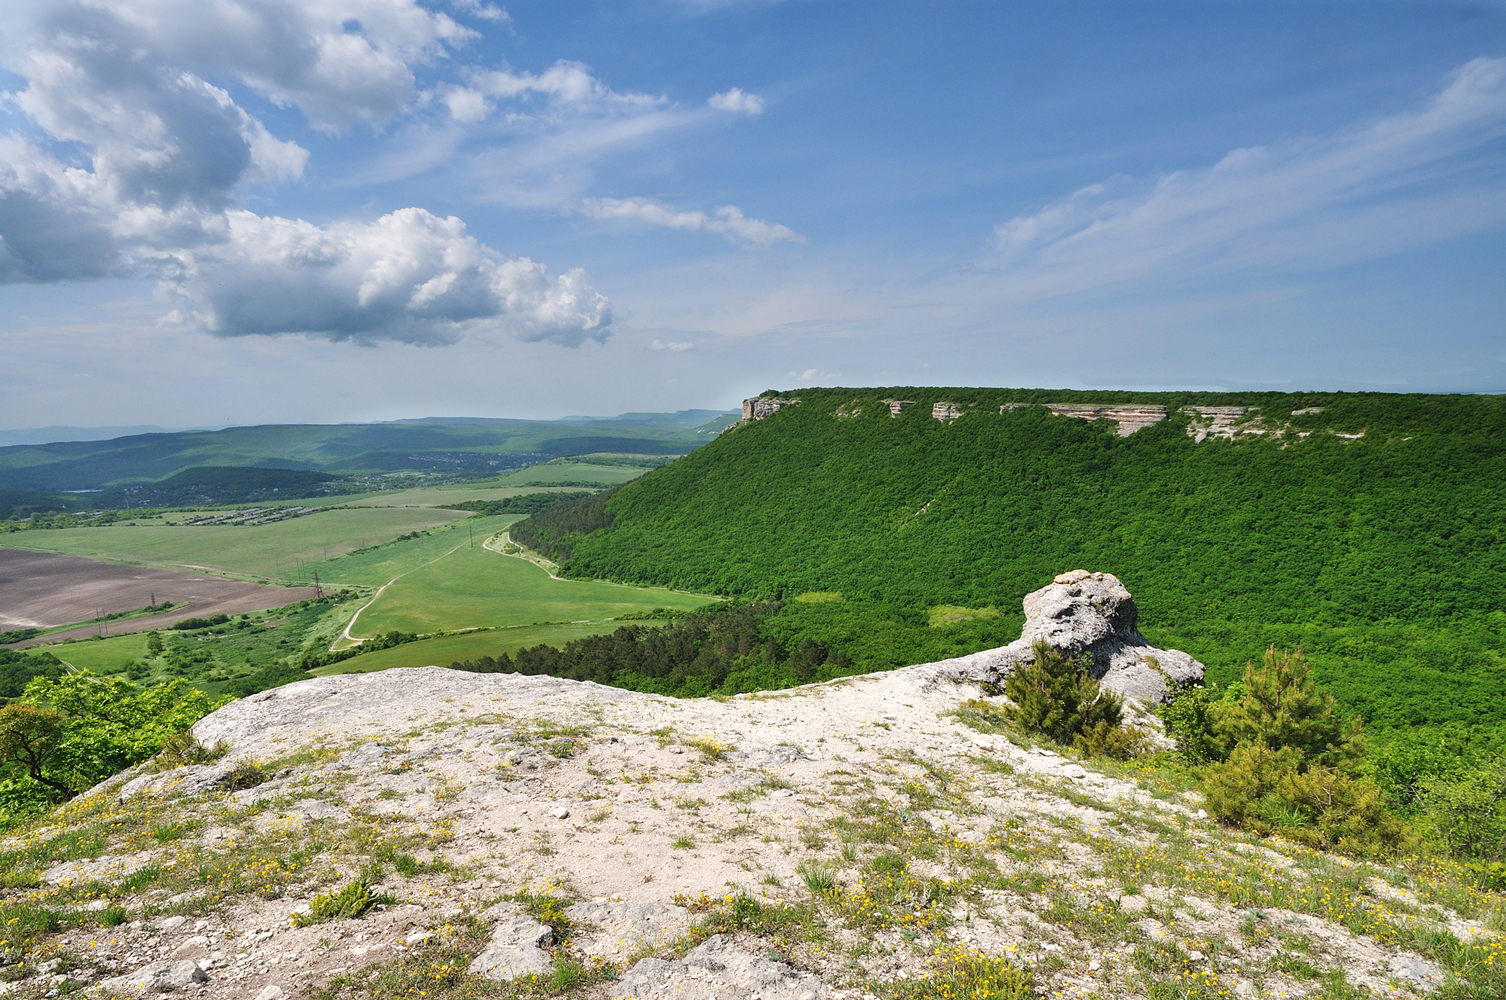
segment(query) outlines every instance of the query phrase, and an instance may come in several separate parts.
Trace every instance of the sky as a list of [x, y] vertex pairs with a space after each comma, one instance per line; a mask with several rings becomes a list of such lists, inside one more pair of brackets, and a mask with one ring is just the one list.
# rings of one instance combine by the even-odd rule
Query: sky
[[748, 394], [810, 385], [962, 385], [1150, 389], [1506, 392], [1506, 3], [1075, 3], [620, 0], [604, 3], [413, 0], [0, 0], [0, 428], [144, 424], [184, 426], [465, 416], [533, 417], [733, 407]]

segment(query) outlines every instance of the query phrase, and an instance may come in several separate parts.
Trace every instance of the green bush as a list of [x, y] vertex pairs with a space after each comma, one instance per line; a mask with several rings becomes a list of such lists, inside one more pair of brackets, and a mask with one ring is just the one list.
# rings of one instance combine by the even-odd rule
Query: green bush
[[1422, 782], [1418, 795], [1434, 833], [1451, 854], [1490, 866], [1506, 863], [1506, 765], [1494, 761], [1490, 766], [1451, 779], [1435, 778]]
[[356, 880], [347, 885], [337, 893], [318, 893], [311, 899], [309, 913], [294, 913], [292, 918], [293, 926], [300, 927], [340, 919], [360, 917], [374, 907], [378, 901], [364, 881]]
[[221, 703], [178, 679], [142, 689], [120, 678], [102, 678], [85, 671], [54, 678], [41, 675], [32, 678], [20, 699], [0, 709], [0, 774], [12, 783], [0, 792], [8, 808], [25, 800], [29, 784], [32, 805], [68, 799], [133, 765], [151, 758]]
[[1123, 699], [1116, 694], [1102, 690], [1088, 670], [1090, 663], [1064, 656], [1043, 640], [1033, 646], [1034, 659], [1028, 664], [1017, 666], [1005, 683], [1004, 694], [1013, 705], [1006, 711], [1011, 720], [1028, 731], [1040, 733], [1061, 744], [1070, 744], [1087, 732], [1094, 732], [1093, 740], [1100, 744], [1107, 741], [1106, 732], [1120, 727]]
[[1164, 722], [1168, 733], [1176, 741], [1177, 752], [1187, 763], [1197, 766], [1226, 760], [1232, 747], [1228, 738], [1214, 728], [1214, 709], [1218, 702], [1217, 689], [1201, 686], [1185, 686], [1173, 692], [1171, 701], [1160, 709], [1160, 715]]
[[1379, 786], [1362, 774], [1365, 741], [1358, 717], [1345, 726], [1337, 717], [1334, 698], [1317, 686], [1300, 651], [1280, 653], [1273, 647], [1266, 652], [1260, 668], [1247, 664], [1238, 701], [1217, 703], [1208, 707], [1214, 733], [1234, 746], [1227, 759], [1207, 766], [1201, 783], [1210, 813], [1221, 820], [1262, 834], [1275, 833], [1310, 846], [1371, 856], [1396, 848], [1409, 834], [1407, 827], [1386, 808]]

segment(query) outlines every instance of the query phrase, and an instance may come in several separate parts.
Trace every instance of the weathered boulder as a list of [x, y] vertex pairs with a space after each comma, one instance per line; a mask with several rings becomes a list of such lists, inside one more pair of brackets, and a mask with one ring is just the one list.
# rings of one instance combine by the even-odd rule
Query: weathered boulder
[[680, 962], [645, 958], [623, 975], [610, 994], [615, 1000], [658, 998], [681, 1000], [743, 1000], [755, 996], [763, 1000], [817, 1000], [829, 991], [816, 976], [797, 971], [789, 965], [752, 954], [740, 947], [728, 935], [714, 935], [691, 951]]
[[173, 992], [194, 985], [210, 981], [208, 976], [194, 961], [158, 961], [145, 966], [127, 975], [103, 980], [96, 985], [110, 994], [152, 994]]
[[1162, 701], [1173, 686], [1202, 680], [1204, 665], [1183, 651], [1153, 648], [1137, 629], [1138, 611], [1128, 590], [1111, 574], [1078, 569], [1057, 576], [1052, 584], [1025, 596], [1023, 603], [1026, 620], [1021, 637], [1009, 645], [943, 661], [934, 665], [956, 679], [1001, 685], [1018, 664], [1033, 660], [1032, 645], [1043, 640], [1065, 654], [1091, 653], [1094, 673], [1103, 688], [1148, 701]]
[[689, 914], [684, 908], [670, 903], [627, 901], [578, 902], [565, 910], [566, 916], [577, 925], [573, 945], [585, 956], [621, 963], [643, 950], [657, 950], [670, 944], [689, 930]]
[[546, 973], [552, 968], [552, 956], [545, 948], [552, 942], [552, 929], [528, 915], [519, 914], [498, 922], [486, 947], [470, 964], [469, 971], [492, 980], [510, 981], [530, 975]]

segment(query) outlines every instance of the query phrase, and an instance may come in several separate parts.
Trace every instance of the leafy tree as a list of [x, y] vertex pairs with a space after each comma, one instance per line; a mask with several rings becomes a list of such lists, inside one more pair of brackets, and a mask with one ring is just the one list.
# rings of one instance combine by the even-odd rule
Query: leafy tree
[[29, 778], [66, 797], [74, 795], [72, 788], [56, 778], [60, 739], [66, 724], [61, 712], [25, 704], [9, 704], [0, 709], [0, 766], [20, 767]]
[[37, 782], [62, 798], [70, 798], [128, 767], [154, 755], [174, 737], [188, 730], [196, 721], [230, 698], [217, 700], [177, 679], [143, 689], [118, 678], [101, 678], [83, 671], [54, 678], [39, 676], [32, 679], [19, 701], [0, 709], [0, 766], [10, 767], [12, 780], [19, 776]]
[[154, 630], [147, 633], [146, 644], [146, 654], [149, 656], [156, 656], [161, 655], [164, 649], [164, 645], [161, 634]]

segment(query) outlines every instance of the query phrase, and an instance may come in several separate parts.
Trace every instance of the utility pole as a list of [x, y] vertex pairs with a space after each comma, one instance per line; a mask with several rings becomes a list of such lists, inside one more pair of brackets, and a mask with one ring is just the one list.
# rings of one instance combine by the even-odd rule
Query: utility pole
[[316, 569], [313, 576], [314, 587], [316, 591], [316, 599], [322, 598], [324, 596], [320, 586], [318, 573]]

